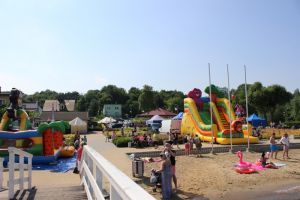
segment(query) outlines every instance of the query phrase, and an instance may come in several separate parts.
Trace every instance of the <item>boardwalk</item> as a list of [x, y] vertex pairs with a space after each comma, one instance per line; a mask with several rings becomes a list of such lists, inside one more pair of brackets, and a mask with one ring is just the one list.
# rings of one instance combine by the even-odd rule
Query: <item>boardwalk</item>
[[[64, 200], [71, 199], [87, 199], [83, 189], [80, 185], [80, 180], [79, 175], [71, 173], [72, 171], [65, 173], [55, 173], [48, 171], [41, 171], [33, 170], [32, 177], [32, 184], [34, 188], [30, 191], [27, 190], [23, 191], [16, 191], [15, 195], [15, 199], [41, 200], [46, 199], [53, 200], [66, 199]], [[8, 190], [0, 192], [0, 199], [8, 199]], [[4, 184], [8, 179], [8, 172], [4, 172]], [[14, 187], [17, 188], [17, 186]], [[25, 186], [26, 188], [26, 183]]]

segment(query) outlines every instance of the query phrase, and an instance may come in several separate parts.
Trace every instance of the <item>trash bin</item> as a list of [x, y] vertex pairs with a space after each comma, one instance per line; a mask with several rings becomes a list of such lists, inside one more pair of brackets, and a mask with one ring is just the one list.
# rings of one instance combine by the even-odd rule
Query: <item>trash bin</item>
[[132, 143], [130, 142], [128, 142], [128, 147], [130, 148]]
[[140, 159], [134, 159], [132, 162], [132, 173], [133, 177], [143, 177], [144, 169], [144, 161]]

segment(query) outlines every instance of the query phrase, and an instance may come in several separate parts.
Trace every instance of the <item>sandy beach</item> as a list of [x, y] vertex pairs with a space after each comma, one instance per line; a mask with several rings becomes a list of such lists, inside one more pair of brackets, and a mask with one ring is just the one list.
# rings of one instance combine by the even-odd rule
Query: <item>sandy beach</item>
[[[287, 164], [283, 167], [278, 169], [267, 169], [258, 173], [252, 174], [239, 174], [234, 171], [234, 165], [239, 162], [239, 158], [235, 154], [227, 153], [219, 153], [214, 155], [208, 154], [203, 154], [201, 158], [181, 156], [177, 156], [176, 172], [178, 179], [178, 189], [177, 193], [173, 195], [172, 199], [184, 199], [207, 200], [222, 199], [227, 200], [248, 199], [259, 199], [263, 200], [268, 199], [300, 199], [300, 171], [299, 167], [300, 161], [300, 149], [290, 150], [290, 160], [282, 160], [282, 151], [278, 153], [278, 160], [273, 159], [271, 162]], [[117, 148], [111, 143], [105, 143], [104, 138], [102, 134], [92, 134], [88, 136], [89, 144], [127, 175], [131, 178], [131, 162], [125, 154], [131, 152], [143, 152], [158, 150], [151, 147], [142, 149], [130, 148]], [[135, 181], [156, 198], [160, 200], [160, 192], [152, 192], [152, 185], [149, 181], [151, 168], [159, 169], [160, 163], [145, 163], [145, 171], [143, 179], [135, 178], [132, 179]], [[261, 154], [253, 152], [247, 153], [244, 152], [244, 160], [253, 163], [260, 158]], [[209, 143], [203, 143], [203, 147], [210, 147]], [[164, 149], [160, 145], [159, 150]], [[182, 144], [180, 147], [183, 148]]]
[[[278, 160], [272, 159], [271, 161], [275, 163], [282, 163], [287, 165], [278, 169], [268, 169], [252, 174], [239, 174], [234, 170], [234, 166], [239, 160], [235, 154], [227, 153], [221, 153], [216, 155], [204, 154], [202, 158], [180, 156], [177, 157], [176, 172], [178, 179], [178, 189], [177, 193], [173, 195], [172, 199], [241, 199], [243, 196], [243, 199], [300, 199], [300, 171], [299, 167], [300, 159], [300, 150], [290, 150], [290, 156], [292, 159], [286, 160], [282, 160], [282, 152], [278, 153]], [[149, 181], [150, 174], [149, 173], [152, 168], [159, 169], [159, 163], [145, 163], [145, 177], [141, 185], [150, 193], [158, 199], [160, 199], [160, 192], [153, 193]], [[260, 157], [260, 153], [244, 153], [244, 160], [253, 163]]]
[[[197, 158], [194, 156], [177, 156], [176, 172], [178, 179], [178, 191], [173, 195], [172, 199], [218, 200], [219, 199], [229, 200], [248, 199], [274, 200], [278, 199], [295, 200], [300, 200], [300, 149], [290, 150], [290, 156], [292, 159], [286, 160], [282, 160], [282, 152], [278, 153], [278, 160], [273, 159], [272, 162], [286, 164], [286, 166], [276, 169], [268, 169], [252, 174], [238, 174], [234, 169], [234, 165], [239, 162], [239, 158], [234, 154], [229, 153], [207, 154], [203, 154], [201, 158]], [[47, 171], [39, 171], [33, 170], [33, 185], [38, 189], [34, 199], [61, 199], [62, 195], [66, 199], [75, 199], [73, 195], [74, 189], [83, 192], [80, 182], [79, 176], [71, 171], [64, 173], [54, 173]], [[136, 148], [117, 148], [111, 143], [104, 142], [105, 139], [102, 134], [89, 134], [87, 143], [127, 175], [131, 177], [132, 173], [131, 168], [131, 161], [125, 153], [131, 152], [152, 151], [155, 148], [134, 149]], [[145, 172], [143, 178], [132, 178], [136, 182], [157, 199], [161, 198], [160, 191], [156, 192], [152, 192], [152, 185], [149, 181], [151, 168], [159, 169], [160, 163], [145, 163]], [[244, 153], [244, 160], [253, 163], [260, 157], [260, 153], [249, 152], [251, 153]], [[4, 172], [4, 179], [6, 183], [8, 172]], [[7, 197], [6, 194], [0, 193], [0, 197]], [[210, 145], [204, 142], [205, 147]], [[71, 191], [67, 194], [66, 195], [66, 191]], [[106, 180], [104, 182], [106, 187]]]
[[[278, 153], [278, 160], [272, 159], [271, 162], [287, 164], [283, 167], [278, 169], [267, 169], [254, 174], [239, 174], [234, 171], [234, 165], [239, 162], [239, 158], [235, 154], [227, 153], [219, 153], [214, 155], [208, 154], [203, 154], [201, 158], [182, 156], [176, 158], [177, 161], [176, 168], [178, 180], [178, 189], [177, 193], [173, 195], [172, 199], [187, 199], [208, 200], [221, 199], [228, 200], [248, 199], [300, 199], [300, 150], [290, 150], [290, 160], [282, 160], [282, 152]], [[131, 177], [131, 160], [127, 157], [126, 153], [130, 152], [153, 151], [153, 148], [135, 149], [137, 148], [117, 148], [111, 143], [105, 143], [104, 138], [102, 134], [90, 134], [88, 137], [88, 143], [100, 153], [109, 160], [127, 175]], [[152, 192], [152, 186], [149, 182], [150, 172], [152, 168], [159, 168], [160, 163], [145, 163], [145, 169], [144, 178], [140, 179], [132, 178], [157, 199], [161, 197], [160, 192]], [[54, 173], [50, 175], [51, 181], [46, 181], [50, 184], [55, 184], [59, 185], [60, 182], [67, 182], [67, 185], [78, 185], [78, 177], [70, 172], [62, 175]], [[249, 153], [244, 153], [244, 160], [253, 163], [260, 158], [260, 153], [251, 152]], [[39, 172], [41, 176], [36, 176], [35, 181], [41, 181], [38, 185], [47, 186], [41, 177], [46, 177], [46, 172]], [[203, 146], [210, 147], [210, 144], [204, 143]]]

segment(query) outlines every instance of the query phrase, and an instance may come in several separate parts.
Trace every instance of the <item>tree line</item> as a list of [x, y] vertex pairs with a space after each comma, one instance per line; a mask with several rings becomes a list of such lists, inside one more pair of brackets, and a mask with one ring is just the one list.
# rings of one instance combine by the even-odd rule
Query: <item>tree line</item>
[[[183, 100], [186, 96], [183, 92], [174, 90], [165, 90], [155, 91], [150, 85], [145, 85], [140, 89], [136, 87], [132, 87], [127, 91], [123, 88], [112, 85], [108, 85], [99, 90], [88, 90], [85, 94], [81, 94], [75, 91], [74, 92], [58, 93], [54, 91], [48, 90], [37, 92], [31, 95], [25, 95], [23, 98], [23, 102], [39, 102], [39, 106], [43, 106], [45, 100], [52, 100], [56, 99], [60, 101], [72, 99], [76, 100], [76, 109], [79, 111], [88, 111], [90, 117], [102, 117], [102, 111], [104, 104], [122, 104], [122, 109], [123, 117], [134, 117], [138, 114], [149, 111], [156, 108], [163, 108], [173, 112], [179, 112], [184, 110]], [[280, 85], [263, 86], [261, 82], [255, 82], [255, 83], [247, 85], [249, 114], [255, 113], [265, 118], [270, 122], [300, 122], [300, 93], [298, 88], [293, 94], [286, 90], [286, 88]], [[233, 105], [237, 103], [241, 105], [245, 108], [246, 103], [245, 92], [245, 85], [241, 84], [235, 89], [230, 90], [233, 97]]]
[[118, 87], [114, 85], [108, 85], [99, 90], [89, 90], [84, 94], [80, 94], [77, 92], [57, 93], [56, 91], [46, 90], [41, 92], [37, 92], [32, 95], [24, 95], [23, 102], [39, 102], [39, 106], [43, 106], [45, 100], [57, 100], [61, 102], [72, 99], [76, 100], [76, 110], [81, 111], [88, 111], [90, 117], [101, 117], [102, 113], [103, 106], [106, 104], [122, 104], [122, 109], [123, 117], [133, 117], [140, 113], [145, 112], [152, 110], [156, 108], [163, 108], [173, 112], [178, 112], [183, 111], [183, 100], [185, 96], [182, 92], [174, 90], [168, 90], [154, 91], [152, 87], [148, 85], [144, 85], [142, 89], [132, 87], [127, 91], [123, 88]]

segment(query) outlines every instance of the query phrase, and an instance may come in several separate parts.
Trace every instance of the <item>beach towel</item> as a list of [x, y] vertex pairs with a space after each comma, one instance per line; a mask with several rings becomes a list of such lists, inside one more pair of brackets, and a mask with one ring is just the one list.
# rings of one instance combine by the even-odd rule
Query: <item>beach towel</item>
[[279, 168], [279, 167], [283, 167], [287, 165], [283, 163], [274, 163], [275, 166]]

